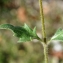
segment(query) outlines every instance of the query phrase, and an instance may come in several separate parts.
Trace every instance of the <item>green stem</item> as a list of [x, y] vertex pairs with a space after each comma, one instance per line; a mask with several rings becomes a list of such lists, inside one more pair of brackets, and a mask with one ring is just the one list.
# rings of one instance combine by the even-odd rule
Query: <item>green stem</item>
[[40, 14], [42, 25], [42, 32], [43, 40], [46, 44], [46, 37], [45, 28], [44, 19], [43, 8], [42, 4], [42, 0], [39, 0], [40, 8]]
[[42, 34], [43, 40], [44, 44], [43, 42], [44, 52], [44, 57], [45, 63], [48, 63], [48, 52], [47, 54], [48, 50], [46, 38], [45, 28], [44, 19], [43, 8], [42, 4], [42, 0], [39, 0], [40, 8], [40, 14], [42, 25]]
[[48, 63], [48, 49], [47, 45], [43, 45], [44, 47], [44, 55], [45, 59], [44, 57], [45, 63]]

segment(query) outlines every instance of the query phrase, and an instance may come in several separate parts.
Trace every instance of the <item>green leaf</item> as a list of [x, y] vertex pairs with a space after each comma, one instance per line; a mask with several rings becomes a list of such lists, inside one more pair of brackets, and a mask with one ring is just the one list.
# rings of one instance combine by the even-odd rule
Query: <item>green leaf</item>
[[25, 30], [26, 30], [30, 33], [32, 33], [32, 30], [28, 25], [24, 24], [24, 26], [23, 26]]
[[33, 33], [36, 37], [36, 26], [33, 30]]
[[19, 39], [18, 42], [20, 42], [31, 41], [33, 39], [38, 39], [39, 38], [36, 33], [36, 28], [33, 29], [33, 30], [28, 26], [25, 24], [26, 25], [19, 27], [21, 26], [14, 26], [10, 24], [2, 24], [1, 26], [0, 24], [0, 29], [6, 29], [11, 30], [14, 34], [15, 37], [16, 35]]
[[52, 40], [56, 40], [63, 41], [63, 30], [62, 29], [58, 29], [51, 39]]
[[0, 24], [0, 29], [8, 29], [13, 30], [14, 28], [14, 26], [10, 24], [2, 24], [1, 26]]

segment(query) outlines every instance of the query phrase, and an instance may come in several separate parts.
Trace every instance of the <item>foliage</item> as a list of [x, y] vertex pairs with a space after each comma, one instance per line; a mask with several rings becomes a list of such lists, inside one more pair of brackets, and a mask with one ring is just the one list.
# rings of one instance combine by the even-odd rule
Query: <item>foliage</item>
[[[45, 18], [47, 20], [45, 24], [46, 25], [46, 32], [48, 35], [47, 36], [48, 38], [52, 36], [52, 38], [51, 38], [51, 42], [52, 40], [60, 40], [60, 41], [63, 41], [63, 36], [62, 35], [63, 33], [62, 29], [59, 29], [55, 34], [53, 35], [54, 32], [55, 32], [56, 28], [58, 28], [58, 24], [60, 24], [61, 26], [63, 25], [60, 24], [60, 20], [59, 19], [62, 18], [63, 19], [62, 16], [59, 15], [59, 14], [57, 14], [58, 12], [57, 12], [57, 9], [56, 12], [54, 11], [48, 12], [52, 14], [47, 14], [47, 19]], [[17, 36], [19, 38], [19, 42], [25, 42], [25, 41], [30, 41], [34, 39], [42, 40], [37, 36], [37, 33], [36, 33], [36, 27], [33, 30], [31, 28], [25, 24], [24, 26], [21, 27], [20, 26], [14, 26], [10, 24], [7, 24], [7, 25], [6, 24], [3, 24], [3, 25], [6, 25], [6, 26], [3, 26], [1, 25], [3, 28], [0, 29], [8, 29], [11, 30], [14, 34], [12, 35]], [[12, 16], [12, 18], [9, 19], [10, 16], [9, 15], [7, 16], [6, 12], [5, 12], [5, 9], [3, 13], [4, 13], [4, 15], [1, 15], [2, 12], [0, 12], [1, 17], [4, 17], [5, 14], [5, 18], [3, 19], [1, 18], [2, 19], [2, 23], [12, 23], [16, 25], [17, 24], [18, 25], [18, 23], [16, 22], [16, 18], [15, 17], [13, 18], [13, 16]], [[38, 18], [39, 18], [39, 15], [35, 12], [33, 13], [34, 9], [35, 6], [34, 6], [34, 4], [38, 7], [35, 3], [33, 4], [32, 2], [31, 7], [30, 8], [28, 7], [29, 10], [32, 6], [33, 10], [32, 9], [30, 11], [27, 12], [30, 12], [32, 14], [31, 18], [32, 18], [32, 20], [31, 19], [29, 21], [30, 24], [32, 24], [33, 28], [36, 24], [38, 20], [36, 19], [37, 18], [37, 16], [34, 16], [35, 14], [38, 15]], [[6, 35], [8, 36], [10, 33], [8, 35], [6, 34], [6, 35], [4, 33], [2, 34], [3, 37], [5, 35], [5, 39], [4, 39], [2, 37], [0, 38], [0, 42], [4, 44], [4, 42], [3, 42], [4, 40], [6, 40], [6, 38], [7, 38], [6, 44], [5, 42], [6, 46], [5, 45], [3, 45], [4, 46], [4, 48], [2, 47], [2, 49], [5, 49], [7, 51], [5, 48], [7, 47], [8, 48], [10, 47], [11, 49], [13, 49], [13, 52], [15, 52], [15, 50], [17, 46], [15, 48], [14, 47], [15, 45], [13, 45], [13, 47], [12, 46], [11, 47], [7, 44], [7, 42], [11, 45], [12, 45], [10, 42], [12, 42], [12, 41], [10, 41], [12, 39], [13, 40], [13, 37], [8, 39], [6, 36]], [[34, 52], [33, 53], [34, 54], [33, 57], [32, 57], [33, 59], [32, 59], [29, 61], [30, 63], [33, 62], [33, 63], [41, 63], [39, 61], [41, 59], [41, 61], [44, 62], [42, 61], [43, 60], [43, 58], [41, 58], [41, 55], [40, 55], [40, 58], [39, 59], [35, 60], [36, 59], [36, 56], [38, 57], [39, 55], [36, 54], [36, 56], [34, 56], [35, 55]], [[5, 2], [3, 2], [4, 5], [2, 7], [1, 9], [4, 7], [4, 8], [6, 8], [5, 5], [7, 6], [7, 8], [9, 8], [7, 4], [9, 4], [9, 2], [10, 0], [0, 0]], [[33, 47], [33, 50], [34, 48], [37, 50], [37, 49], [39, 49], [38, 52], [40, 52], [39, 54], [42, 54], [43, 53], [42, 48], [40, 49], [39, 47], [38, 48], [37, 47], [35, 48], [36, 45], [35, 45], [37, 43], [33, 44], [34, 45], [34, 47], [32, 46], [32, 44], [30, 43], [31, 46]], [[2, 58], [0, 58], [1, 62], [2, 63], [3, 60], [2, 60], [3, 56], [5, 57], [5, 55], [3, 55], [3, 53], [2, 54], [0, 54], [0, 57], [2, 56]], [[12, 14], [13, 15], [14, 12], [13, 12], [14, 11], [14, 8], [11, 11], [9, 11], [11, 15]], [[28, 63], [28, 62], [26, 62], [27, 61], [27, 58], [26, 61], [25, 60], [22, 60], [22, 58], [20, 60], [23, 61], [24, 63]], [[28, 61], [32, 55], [30, 57], [29, 52], [27, 57], [29, 57]], [[38, 28], [38, 30], [41, 29], [40, 25], [38, 24], [39, 27]], [[28, 48], [29, 48], [31, 51], [32, 49], [30, 49], [30, 47], [26, 44]], [[20, 50], [20, 54], [22, 54], [22, 53], [25, 54]], [[50, 6], [50, 11], [52, 9], [51, 6]], [[28, 19], [30, 17], [30, 15], [28, 15]], [[13, 42], [15, 42], [16, 41], [15, 38]], [[61, 23], [63, 22], [63, 20], [61, 20]], [[3, 39], [3, 41], [1, 41], [1, 38]], [[23, 7], [27, 6], [26, 5], [24, 6], [23, 4]], [[19, 23], [21, 25], [22, 22], [20, 21], [21, 23]], [[22, 48], [22, 45], [21, 46], [20, 48]], [[12, 7], [12, 4], [10, 5]], [[56, 9], [56, 7], [53, 6]], [[38, 10], [38, 9], [35, 9], [35, 10]], [[19, 43], [19, 44], [22, 44], [22, 43]], [[16, 54], [19, 55], [19, 53]], [[40, 31], [39, 33], [41, 32], [41, 30]], [[10, 51], [12, 52], [9, 48]], [[8, 11], [7, 12], [9, 14]], [[15, 18], [15, 20], [13, 20]], [[49, 19], [51, 19], [50, 21]], [[34, 22], [32, 23], [32, 21]], [[17, 23], [15, 24], [15, 22]], [[8, 26], [7, 28], [6, 26]], [[22, 30], [24, 31], [22, 32]], [[35, 53], [37, 53], [36, 51]], [[36, 2], [37, 0], [35, 1]], [[26, 2], [23, 2], [26, 3]], [[28, 13], [25, 13], [28, 14]], [[60, 18], [57, 17], [60, 17]], [[4, 22], [7, 21], [7, 22]], [[53, 28], [54, 28], [54, 31]], [[25, 1], [27, 1], [25, 0]], [[48, 3], [50, 5], [49, 3]], [[2, 5], [0, 4], [0, 5]], [[28, 5], [29, 6], [29, 4]], [[26, 9], [27, 10], [27, 8]], [[51, 20], [53, 20], [51, 21]], [[52, 26], [54, 26], [52, 27]], [[55, 26], [57, 26], [55, 27]], [[19, 28], [17, 29], [17, 28]], [[52, 30], [51, 29], [52, 28]], [[20, 29], [18, 30], [18, 29]], [[7, 33], [7, 31], [6, 32]], [[50, 32], [50, 31], [52, 31]], [[53, 32], [51, 33], [51, 32]], [[21, 1], [22, 2], [22, 1]], [[31, 1], [30, 1], [31, 2]], [[34, 6], [34, 7], [33, 7]], [[59, 9], [58, 9], [59, 10]], [[60, 12], [60, 11], [59, 11]], [[39, 13], [39, 12], [38, 12]], [[55, 12], [55, 13], [54, 12]], [[20, 14], [20, 13], [19, 13]], [[61, 13], [62, 14], [62, 13]], [[7, 16], [7, 17], [6, 16]], [[21, 17], [21, 16], [20, 16]], [[23, 17], [23, 16], [22, 17]], [[13, 18], [13, 19], [12, 18]], [[33, 19], [34, 19], [34, 20]], [[36, 20], [35, 19], [36, 19]], [[48, 20], [47, 19], [48, 19]], [[1, 21], [1, 20], [0, 21]], [[28, 21], [28, 20], [27, 20]], [[1, 22], [0, 22], [1, 23]], [[36, 23], [35, 22], [36, 22]], [[25, 25], [26, 25], [26, 26]], [[25, 27], [24, 26], [25, 26]], [[5, 27], [6, 27], [6, 28]], [[50, 28], [50, 29], [49, 28]], [[4, 31], [4, 30], [3, 30]], [[30, 32], [29, 31], [30, 31]], [[53, 35], [53, 36], [52, 35]], [[42, 42], [42, 41], [41, 41]], [[33, 43], [33, 42], [32, 42]], [[41, 45], [42, 46], [42, 45]], [[26, 48], [26, 47], [25, 47]], [[14, 48], [14, 49], [13, 48]], [[39, 50], [40, 50], [40, 51]], [[42, 51], [42, 52], [41, 52]], [[27, 55], [27, 54], [26, 55]], [[18, 58], [18, 57], [17, 57]], [[20, 57], [19, 57], [20, 58]], [[35, 59], [34, 59], [35, 58]], [[9, 61], [9, 60], [8, 60]], [[36, 62], [35, 61], [36, 61]], [[3, 62], [4, 63], [4, 62]], [[12, 63], [12, 62], [11, 62]], [[14, 62], [13, 63], [14, 63]]]
[[[28, 25], [24, 24], [24, 26], [14, 26], [10, 24], [2, 24], [1, 26], [0, 24], [0, 29], [7, 29], [12, 31], [13, 32], [13, 36], [17, 36], [19, 38], [18, 42], [21, 42], [30, 41], [34, 39], [42, 40], [37, 36], [36, 29], [36, 27], [32, 30]], [[54, 35], [52, 36], [51, 41], [54, 40], [56, 40], [63, 41], [63, 30], [62, 29], [58, 29]]]
[[58, 29], [51, 39], [52, 40], [56, 40], [63, 41], [63, 30], [62, 29]]
[[33, 39], [39, 39], [39, 38], [36, 33], [36, 27], [32, 30], [30, 27], [25, 24], [25, 25], [21, 27], [17, 26], [14, 26], [10, 24], [2, 24], [1, 26], [0, 24], [0, 29], [7, 29], [11, 30], [14, 34], [15, 37], [16, 35], [19, 39], [18, 43], [19, 42], [31, 41]]

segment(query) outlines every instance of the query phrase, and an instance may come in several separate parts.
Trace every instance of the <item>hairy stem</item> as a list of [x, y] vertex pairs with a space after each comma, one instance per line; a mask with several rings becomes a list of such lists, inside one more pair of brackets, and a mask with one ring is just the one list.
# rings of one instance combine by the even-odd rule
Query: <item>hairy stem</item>
[[48, 49], [47, 45], [44, 45], [44, 57], [45, 63], [48, 63]]
[[43, 43], [44, 51], [44, 57], [45, 63], [48, 63], [48, 53], [46, 52], [48, 52], [47, 48], [48, 50], [47, 46], [46, 35], [45, 30], [44, 17], [43, 11], [42, 0], [39, 0], [40, 8], [40, 14], [42, 25], [42, 34], [44, 45]]
[[42, 32], [43, 40], [46, 44], [46, 37], [45, 28], [44, 19], [43, 8], [42, 4], [42, 0], [39, 0], [40, 8], [40, 14], [42, 25]]

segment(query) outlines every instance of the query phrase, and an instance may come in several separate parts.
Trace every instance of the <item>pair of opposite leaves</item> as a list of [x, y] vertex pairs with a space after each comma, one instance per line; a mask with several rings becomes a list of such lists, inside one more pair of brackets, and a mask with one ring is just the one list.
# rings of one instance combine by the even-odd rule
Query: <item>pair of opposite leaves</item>
[[[19, 27], [21, 26], [14, 26], [10, 24], [2, 24], [1, 26], [0, 24], [0, 29], [8, 29], [12, 31], [14, 36], [17, 36], [19, 38], [18, 42], [23, 42], [30, 41], [34, 39], [36, 39], [40, 40], [40, 39], [37, 34], [36, 31], [36, 27], [32, 30], [30, 27], [25, 24], [24, 25], [24, 26]], [[52, 36], [51, 40], [58, 40], [63, 41], [63, 30], [62, 29], [58, 29], [56, 33]]]

